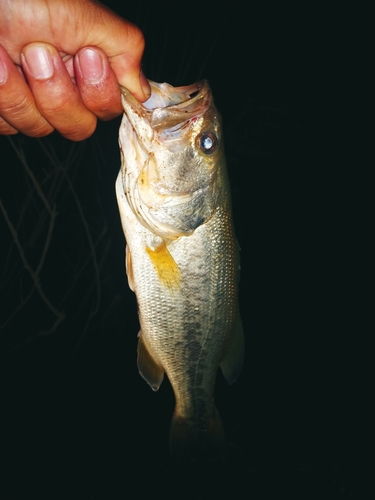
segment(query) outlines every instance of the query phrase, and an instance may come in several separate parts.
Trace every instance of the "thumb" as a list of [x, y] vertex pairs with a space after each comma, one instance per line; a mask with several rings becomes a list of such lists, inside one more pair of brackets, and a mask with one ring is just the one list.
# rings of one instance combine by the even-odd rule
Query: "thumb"
[[[108, 58], [111, 66], [120, 84], [128, 89], [139, 101], [143, 102], [149, 98], [151, 91], [147, 80], [141, 70], [141, 60], [143, 55], [145, 44], [144, 38], [140, 29], [130, 22], [120, 17], [104, 5], [89, 2], [89, 17], [87, 3], [82, 1], [81, 8], [81, 14], [84, 21], [80, 27], [80, 33], [79, 37], [80, 47], [76, 47], [74, 53], [82, 47], [87, 46], [96, 46], [102, 49]], [[74, 42], [77, 43], [77, 36]]]

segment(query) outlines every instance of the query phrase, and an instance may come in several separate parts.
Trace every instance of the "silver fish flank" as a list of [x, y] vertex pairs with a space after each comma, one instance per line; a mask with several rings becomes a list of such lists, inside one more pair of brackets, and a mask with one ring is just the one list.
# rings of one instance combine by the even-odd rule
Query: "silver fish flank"
[[174, 391], [175, 407], [170, 430], [170, 451], [177, 461], [222, 458], [225, 452], [225, 437], [221, 420], [213, 400], [214, 388], [219, 365], [229, 385], [235, 381], [243, 364], [244, 342], [238, 303], [239, 250], [233, 226], [230, 195], [222, 136], [221, 118], [215, 107], [207, 80], [185, 87], [178, 87], [150, 82], [152, 93], [147, 102], [140, 104], [126, 89], [122, 88], [122, 101], [124, 112], [119, 134], [121, 168], [116, 183], [116, 194], [126, 242], [126, 269], [129, 286], [136, 293], [140, 326], [137, 363], [141, 375], [154, 390], [158, 389], [166, 373]]

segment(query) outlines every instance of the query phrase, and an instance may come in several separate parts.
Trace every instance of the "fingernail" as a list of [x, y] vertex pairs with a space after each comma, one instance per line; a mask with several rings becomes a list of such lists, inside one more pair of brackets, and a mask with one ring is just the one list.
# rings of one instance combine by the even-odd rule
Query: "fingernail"
[[83, 78], [91, 83], [99, 83], [103, 76], [104, 69], [103, 64], [102, 57], [100, 53], [93, 49], [86, 49], [82, 50], [78, 56], [79, 64]]
[[0, 84], [3, 83], [6, 79], [7, 75], [7, 71], [5, 66], [3, 62], [0, 59]]
[[151, 95], [151, 89], [147, 79], [141, 69], [140, 76], [140, 83], [143, 91], [146, 97], [149, 98]]
[[34, 78], [40, 80], [48, 79], [52, 76], [54, 71], [54, 67], [52, 57], [49, 51], [43, 47], [35, 45], [33, 45], [26, 48], [24, 52], [21, 55], [21, 57], [26, 64], [29, 71]]

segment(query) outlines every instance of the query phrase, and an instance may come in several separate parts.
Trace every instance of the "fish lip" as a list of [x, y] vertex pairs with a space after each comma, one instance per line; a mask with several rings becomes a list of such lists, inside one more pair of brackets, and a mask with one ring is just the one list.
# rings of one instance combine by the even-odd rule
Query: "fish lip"
[[203, 80], [187, 86], [175, 87], [165, 83], [160, 84], [149, 80], [151, 91], [151, 96], [146, 102], [142, 103], [136, 100], [130, 92], [124, 87], [120, 86], [122, 97], [123, 110], [133, 124], [133, 119], [140, 118], [147, 121], [154, 131], [162, 136], [168, 135], [168, 131], [173, 131], [174, 133], [183, 129], [191, 119], [200, 117], [208, 110], [212, 102], [212, 94], [207, 80]]

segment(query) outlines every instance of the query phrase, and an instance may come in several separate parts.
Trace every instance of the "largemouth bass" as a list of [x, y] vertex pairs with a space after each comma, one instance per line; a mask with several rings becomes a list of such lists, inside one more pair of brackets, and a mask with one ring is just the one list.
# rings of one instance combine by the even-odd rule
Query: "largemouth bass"
[[243, 364], [244, 342], [238, 303], [239, 250], [233, 226], [230, 197], [223, 144], [221, 118], [215, 107], [208, 81], [202, 81], [186, 87], [178, 87], [150, 82], [152, 91], [150, 99], [141, 105], [125, 88], [121, 89], [124, 114], [120, 128], [119, 137], [122, 164], [116, 183], [117, 200], [126, 241], [126, 271], [130, 288], [135, 292], [138, 304], [140, 328], [138, 343], [137, 365], [141, 375], [156, 392], [166, 373], [174, 391], [175, 407], [170, 430], [170, 448], [172, 456], [178, 461], [222, 458], [225, 452], [225, 437], [221, 420], [213, 400], [214, 388], [219, 365], [229, 385], [236, 380]]

